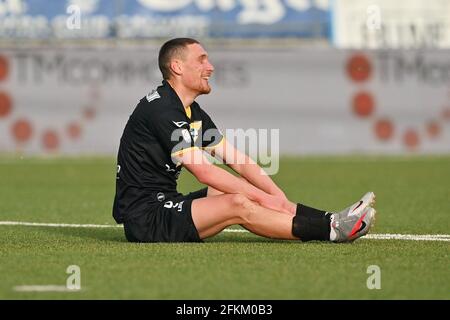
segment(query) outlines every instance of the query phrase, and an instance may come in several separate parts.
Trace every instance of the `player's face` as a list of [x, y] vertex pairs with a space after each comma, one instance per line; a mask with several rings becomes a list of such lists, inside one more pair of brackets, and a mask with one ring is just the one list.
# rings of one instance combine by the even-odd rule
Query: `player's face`
[[184, 86], [195, 92], [199, 95], [204, 94], [208, 94], [211, 90], [209, 82], [209, 78], [212, 74], [214, 70], [213, 65], [209, 62], [207, 53], [200, 44], [192, 44], [187, 46], [186, 54], [183, 63], [183, 67], [182, 79]]

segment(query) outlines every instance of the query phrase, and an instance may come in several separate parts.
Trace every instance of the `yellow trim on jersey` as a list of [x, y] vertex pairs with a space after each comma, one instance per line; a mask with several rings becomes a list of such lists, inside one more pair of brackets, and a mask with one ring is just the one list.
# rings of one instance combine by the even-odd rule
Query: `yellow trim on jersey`
[[200, 149], [199, 147], [195, 146], [194, 147], [190, 147], [174, 152], [171, 154], [171, 157], [177, 156], [187, 151], [190, 151], [194, 149]]
[[202, 126], [202, 122], [200, 119], [199, 121], [195, 121], [189, 124], [190, 128], [191, 129], [200, 130]]
[[200, 148], [197, 146], [189, 147], [172, 153], [171, 156], [172, 157], [177, 156], [187, 151], [190, 151], [195, 149], [204, 150], [210, 150], [215, 148], [219, 146], [224, 143], [226, 137], [222, 136], [222, 139], [216, 144], [212, 146], [209, 146]]
[[185, 108], [185, 112], [187, 117], [190, 119], [191, 119], [191, 107], [189, 106]]
[[202, 149], [213, 149], [224, 143], [225, 139], [224, 135], [223, 137], [222, 135], [222, 139], [216, 144], [212, 146], [203, 147]]

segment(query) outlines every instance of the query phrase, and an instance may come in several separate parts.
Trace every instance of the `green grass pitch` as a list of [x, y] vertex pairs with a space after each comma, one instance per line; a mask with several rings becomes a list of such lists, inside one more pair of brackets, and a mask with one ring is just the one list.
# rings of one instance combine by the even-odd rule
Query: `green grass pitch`
[[[269, 240], [247, 233], [223, 233], [200, 244], [131, 244], [126, 242], [121, 228], [66, 228], [11, 226], [0, 225], [0, 299], [450, 299], [449, 242], [360, 239], [352, 244], [308, 243]], [[365, 192], [371, 190], [377, 194], [377, 221], [372, 233], [450, 234], [450, 157], [320, 157], [282, 158], [280, 171], [274, 178], [291, 200], [330, 210], [338, 210], [357, 200]], [[24, 159], [3, 156], [0, 160], [0, 221], [21, 221], [51, 223], [114, 224], [111, 213], [115, 182], [115, 158], [72, 158]], [[66, 268], [70, 265], [80, 265], [82, 290], [77, 292], [15, 292], [13, 287], [23, 285], [65, 285], [67, 277]], [[381, 289], [369, 290], [366, 285], [369, 265], [378, 265], [381, 271]], [[199, 188], [199, 184], [186, 172], [180, 177], [180, 191], [184, 193]]]

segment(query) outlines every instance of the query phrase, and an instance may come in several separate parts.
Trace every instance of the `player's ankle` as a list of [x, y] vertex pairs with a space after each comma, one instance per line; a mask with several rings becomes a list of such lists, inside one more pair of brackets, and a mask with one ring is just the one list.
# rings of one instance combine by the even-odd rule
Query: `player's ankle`
[[293, 235], [303, 241], [317, 240], [326, 241], [330, 241], [330, 231], [331, 227], [330, 223], [331, 213], [306, 206], [302, 204], [298, 204], [295, 217], [293, 218], [292, 233]]

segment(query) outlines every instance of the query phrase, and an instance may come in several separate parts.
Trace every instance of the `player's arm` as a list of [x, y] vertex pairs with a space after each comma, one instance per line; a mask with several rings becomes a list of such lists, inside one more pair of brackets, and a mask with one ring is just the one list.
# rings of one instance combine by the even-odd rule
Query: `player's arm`
[[197, 148], [193, 148], [177, 154], [175, 160], [179, 162], [195, 176], [199, 182], [205, 184], [225, 193], [234, 194], [243, 194], [249, 199], [258, 203], [262, 206], [276, 211], [289, 212], [288, 208], [286, 208], [285, 203], [281, 198], [267, 193], [251, 184], [235, 176], [223, 169], [214, 165], [206, 158], [201, 149]]
[[211, 154], [223, 160], [223, 162], [255, 186], [267, 193], [287, 200], [287, 199], [284, 193], [265, 172], [259, 165], [248, 156], [240, 151], [223, 138], [223, 142], [213, 149], [209, 150]]

